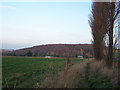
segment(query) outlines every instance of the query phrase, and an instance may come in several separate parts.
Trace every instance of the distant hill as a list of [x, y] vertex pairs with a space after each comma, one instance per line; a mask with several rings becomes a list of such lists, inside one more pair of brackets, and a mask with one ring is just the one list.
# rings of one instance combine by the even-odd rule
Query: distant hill
[[93, 53], [92, 44], [47, 44], [49, 45], [44, 45], [36, 46], [29, 48], [20, 49], [15, 51], [15, 54], [18, 55], [22, 56], [26, 56], [31, 53], [32, 56], [45, 56], [47, 55], [57, 57], [64, 57], [68, 56], [68, 54], [72, 49], [72, 56], [75, 57], [79, 56], [88, 57], [93, 57]]

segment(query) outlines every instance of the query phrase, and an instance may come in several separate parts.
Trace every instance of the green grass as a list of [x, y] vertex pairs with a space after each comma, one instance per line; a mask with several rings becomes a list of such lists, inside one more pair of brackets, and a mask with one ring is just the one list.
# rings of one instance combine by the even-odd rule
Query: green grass
[[[4, 88], [8, 86], [9, 87], [13, 88], [15, 86], [17, 88], [33, 88], [36, 83], [38, 82], [39, 84], [39, 86], [46, 77], [51, 77], [53, 78], [57, 73], [58, 72], [63, 68], [64, 68], [66, 61], [65, 63], [65, 59], [61, 58], [44, 58], [28, 57], [20, 57], [16, 56], [18, 57], [2, 57], [2, 87]], [[72, 61], [75, 63], [77, 63], [82, 61], [85, 59], [73, 59]]]
[[[78, 76], [79, 78], [79, 83], [77, 87], [80, 88], [115, 88], [115, 86], [110, 82], [110, 78], [109, 80], [108, 77], [102, 74], [101, 74], [100, 70], [96, 68], [95, 70], [91, 71], [90, 70], [90, 66], [89, 68], [85, 68], [85, 71], [83, 75], [83, 73]], [[87, 81], [85, 77], [85, 75], [86, 77], [85, 72], [86, 74], [86, 69], [89, 69], [89, 75]]]
[[99, 73], [98, 72], [96, 76], [94, 75], [90, 76], [88, 82], [85, 80], [85, 77], [80, 75], [79, 77], [81, 78], [79, 81], [79, 85], [76, 87], [81, 88], [115, 88], [110, 81], [111, 80], [106, 79], [108, 78], [104, 76]]

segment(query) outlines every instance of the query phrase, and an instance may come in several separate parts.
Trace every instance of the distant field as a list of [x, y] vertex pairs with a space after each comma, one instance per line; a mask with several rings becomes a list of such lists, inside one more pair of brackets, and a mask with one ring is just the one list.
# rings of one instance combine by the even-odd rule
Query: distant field
[[[7, 87], [24, 88], [33, 88], [35, 84], [33, 84], [38, 82], [39, 86], [41, 84], [43, 80], [47, 77], [51, 77], [53, 78], [57, 72], [59, 72], [63, 67], [64, 69], [65, 63], [66, 63], [64, 58], [46, 58], [30, 57], [20, 57], [16, 56], [18, 57], [2, 57], [2, 86], [3, 88]], [[72, 59], [72, 62], [77, 63], [78, 63], [84, 60], [85, 59]]]

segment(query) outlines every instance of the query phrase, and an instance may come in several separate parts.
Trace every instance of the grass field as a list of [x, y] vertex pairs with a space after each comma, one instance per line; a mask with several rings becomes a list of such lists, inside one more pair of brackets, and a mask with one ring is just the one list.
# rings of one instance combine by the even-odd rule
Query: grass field
[[[54, 89], [54, 87], [58, 87], [62, 88], [66, 87], [83, 88], [113, 88], [114, 86], [111, 82], [111, 80], [116, 82], [116, 78], [115, 78], [117, 74], [113, 73], [114, 72], [110, 70], [105, 68], [106, 69], [102, 69], [103, 67], [103, 66], [102, 62], [98, 62], [93, 60], [91, 62], [90, 58], [89, 60], [83, 59], [72, 59], [72, 63], [73, 61], [74, 65], [70, 66], [66, 72], [64, 72], [65, 68], [66, 62], [64, 58], [49, 58], [31, 57], [18, 57], [20, 56], [13, 57], [3, 56], [2, 59], [2, 87], [5, 88], [34, 88], [43, 86], [43, 88], [45, 87], [49, 87], [50, 84]], [[86, 83], [85, 74], [88, 69], [89, 69], [89, 73], [90, 73], [88, 81]], [[86, 68], [86, 63], [88, 62], [90, 63], [90, 67], [87, 69]], [[48, 79], [50, 78], [51, 79], [46, 82], [44, 81], [48, 78]], [[74, 84], [77, 82], [77, 83], [75, 86]], [[70, 84], [73, 83], [72, 85]], [[59, 75], [58, 73], [59, 71]], [[75, 78], [77, 79], [74, 79]], [[62, 82], [61, 81], [62, 79]], [[61, 85], [62, 84], [62, 87]], [[66, 86], [67, 85], [69, 86]]]
[[[65, 59], [61, 58], [45, 58], [29, 57], [2, 57], [2, 86], [3, 88], [8, 87], [15, 88], [13, 87], [18, 88], [27, 88], [25, 87], [30, 88], [36, 87], [34, 86], [38, 82], [39, 85], [41, 85], [42, 81], [47, 77], [52, 77], [52, 78], [60, 71], [61, 71], [62, 68], [64, 68], [66, 61], [65, 63]], [[80, 62], [84, 60], [82, 59], [72, 59], [73, 63], [78, 63]]]

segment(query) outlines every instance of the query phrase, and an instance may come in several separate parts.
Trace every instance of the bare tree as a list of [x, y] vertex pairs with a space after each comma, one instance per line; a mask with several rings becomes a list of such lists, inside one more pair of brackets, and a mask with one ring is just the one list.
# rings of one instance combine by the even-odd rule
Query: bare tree
[[109, 15], [110, 15], [109, 18], [109, 24], [110, 22], [108, 29], [109, 45], [108, 48], [108, 56], [107, 63], [109, 68], [113, 67], [112, 66], [113, 58], [113, 48], [117, 42], [118, 41], [116, 37], [115, 42], [113, 42], [114, 40], [113, 33], [114, 31], [115, 21], [119, 19], [120, 18], [117, 18], [120, 13], [120, 2], [110, 2]]
[[115, 21], [119, 20], [118, 15], [119, 17], [120, 11], [120, 2], [93, 2], [92, 7], [92, 16], [90, 16], [89, 23], [92, 31], [93, 39], [93, 45], [95, 58], [99, 60], [103, 59], [104, 53], [103, 55], [104, 47], [105, 42], [107, 42], [108, 51], [106, 52], [108, 52], [107, 57], [107, 63], [109, 68], [113, 67], [112, 66], [113, 58], [113, 46], [115, 46], [118, 41], [119, 38], [115, 38], [118, 36], [114, 35], [114, 32], [117, 32], [114, 30], [115, 26]]
[[94, 55], [97, 60], [102, 60], [104, 56], [104, 37], [107, 32], [108, 24], [108, 19], [109, 13], [108, 11], [109, 3], [105, 2], [107, 3], [101, 2], [93, 2], [92, 7], [92, 15], [90, 17], [89, 22], [92, 32], [93, 39], [93, 43]]

